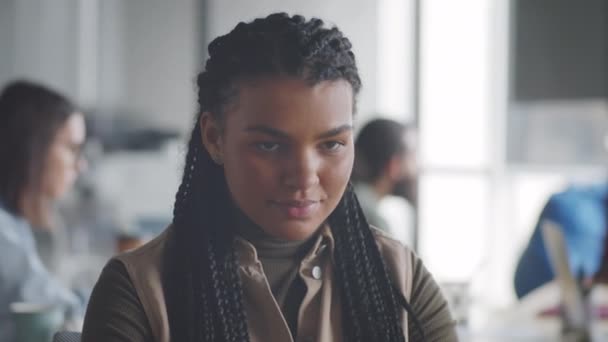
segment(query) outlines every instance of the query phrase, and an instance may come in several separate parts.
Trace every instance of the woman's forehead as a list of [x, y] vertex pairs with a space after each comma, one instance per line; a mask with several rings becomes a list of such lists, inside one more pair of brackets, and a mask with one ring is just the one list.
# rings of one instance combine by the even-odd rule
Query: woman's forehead
[[353, 93], [352, 88], [348, 82], [343, 80], [331, 81], [323, 81], [312, 85], [307, 81], [291, 78], [263, 78], [239, 83], [234, 103], [226, 112], [228, 129], [235, 130], [246, 130], [251, 126], [266, 126], [287, 132], [316, 131], [324, 131], [345, 125], [352, 125], [353, 105]]

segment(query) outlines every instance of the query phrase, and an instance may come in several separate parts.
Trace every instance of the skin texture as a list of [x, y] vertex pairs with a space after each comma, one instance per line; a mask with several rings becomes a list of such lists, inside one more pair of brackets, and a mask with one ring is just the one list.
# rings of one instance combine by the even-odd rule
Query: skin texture
[[46, 196], [50, 199], [57, 199], [63, 196], [72, 186], [76, 180], [79, 173], [83, 171], [86, 167], [86, 163], [80, 154], [80, 152], [86, 136], [85, 123], [83, 115], [79, 113], [73, 113], [66, 121], [58, 131], [49, 149], [45, 163], [44, 172], [42, 176], [42, 194]]
[[345, 81], [325, 81], [312, 85], [303, 80], [285, 77], [260, 77], [237, 83], [237, 93], [231, 105], [227, 108], [221, 123], [216, 121], [210, 113], [202, 113], [201, 124], [204, 145], [217, 162], [222, 164], [232, 198], [247, 217], [272, 237], [287, 240], [303, 240], [313, 235], [336, 207], [347, 185], [352, 169], [354, 154], [354, 147], [352, 127], [353, 111], [353, 94], [351, 85]]

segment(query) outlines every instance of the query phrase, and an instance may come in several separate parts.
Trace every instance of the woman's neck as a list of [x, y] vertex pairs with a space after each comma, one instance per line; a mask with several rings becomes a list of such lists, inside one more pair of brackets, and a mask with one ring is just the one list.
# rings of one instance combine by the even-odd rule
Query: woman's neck
[[298, 241], [293, 241], [281, 239], [273, 236], [267, 233], [260, 227], [252, 221], [243, 213], [239, 211], [236, 227], [236, 233], [240, 236], [254, 245], [260, 257], [290, 257], [299, 255], [307, 252], [311, 243], [317, 234], [314, 234], [310, 237], [304, 240]]

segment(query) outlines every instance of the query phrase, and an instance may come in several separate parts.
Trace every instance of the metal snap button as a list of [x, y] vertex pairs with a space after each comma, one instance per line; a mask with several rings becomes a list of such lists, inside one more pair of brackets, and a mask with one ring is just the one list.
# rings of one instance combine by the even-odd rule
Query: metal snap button
[[313, 278], [318, 280], [321, 279], [322, 275], [322, 271], [320, 267], [318, 266], [314, 266], [312, 269], [312, 274]]

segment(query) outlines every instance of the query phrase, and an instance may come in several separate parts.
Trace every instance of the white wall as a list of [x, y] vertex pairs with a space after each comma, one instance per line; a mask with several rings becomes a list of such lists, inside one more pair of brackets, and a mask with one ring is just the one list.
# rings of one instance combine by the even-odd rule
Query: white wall
[[194, 82], [199, 63], [198, 54], [201, 41], [198, 30], [200, 18], [198, 0], [163, 1], [159, 0], [55, 0], [51, 2], [42, 0], [3, 0], [0, 4], [0, 85], [16, 78], [26, 78], [44, 83], [58, 89], [86, 108], [96, 108], [105, 112], [118, 110], [122, 113], [134, 113], [140, 116], [147, 125], [174, 128], [184, 131], [189, 127], [196, 107]]
[[76, 23], [77, 0], [60, 0], [51, 2], [39, 0], [20, 1], [14, 0], [4, 0], [0, 6], [1, 11], [0, 38], [0, 85], [16, 78], [24, 78], [45, 83], [58, 89], [73, 97], [77, 94], [76, 84], [77, 76], [77, 71], [74, 67], [77, 57], [76, 34]]
[[126, 17], [125, 2], [121, 0], [102, 0], [99, 5], [99, 12], [98, 61], [98, 95], [97, 102], [104, 110], [112, 110], [121, 106], [128, 101], [128, 93], [126, 87], [126, 46], [125, 37], [126, 25], [127, 21]]
[[420, 253], [428, 268], [440, 282], [465, 282], [473, 286], [472, 295], [492, 305], [507, 305], [513, 301], [512, 268], [505, 265], [514, 261], [514, 252], [503, 258], [505, 251], [519, 248], [513, 237], [515, 229], [506, 218], [513, 216], [522, 217], [511, 201], [515, 198], [510, 189], [509, 176], [505, 171], [504, 148], [505, 121], [507, 105], [508, 4], [506, 0], [477, 0], [457, 3], [439, 0], [422, 1], [421, 38], [420, 160], [422, 168], [419, 197]]
[[13, 53], [12, 55], [14, 40], [13, 34], [14, 30], [14, 0], [6, 0], [4, 1], [0, 1], [0, 86], [11, 77], [13, 61]]
[[131, 0], [124, 2], [124, 21], [123, 44], [125, 101], [127, 107], [145, 118], [148, 123], [155, 126], [176, 128], [184, 132], [190, 128], [191, 120], [196, 110], [195, 81], [200, 62], [197, 54], [200, 39], [197, 30], [197, 21], [200, 17], [196, 0], [165, 1], [161, 0]]
[[376, 106], [378, 115], [402, 122], [412, 122], [416, 119], [414, 96], [415, 78], [415, 59], [416, 55], [415, 46], [416, 31], [415, 24], [415, 0], [377, 0], [378, 9], [377, 20], [378, 25], [377, 40], [377, 65], [376, 69], [377, 75], [377, 97]]

